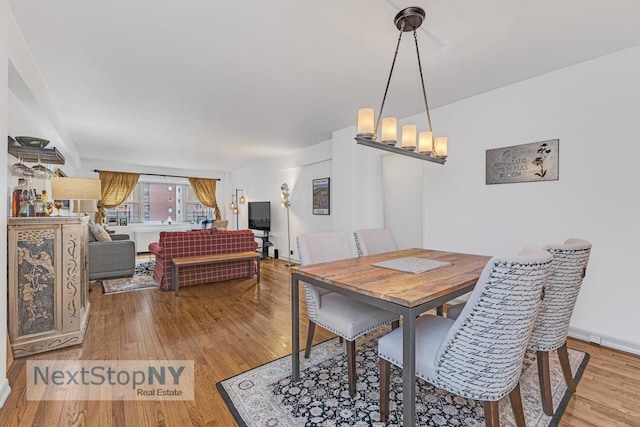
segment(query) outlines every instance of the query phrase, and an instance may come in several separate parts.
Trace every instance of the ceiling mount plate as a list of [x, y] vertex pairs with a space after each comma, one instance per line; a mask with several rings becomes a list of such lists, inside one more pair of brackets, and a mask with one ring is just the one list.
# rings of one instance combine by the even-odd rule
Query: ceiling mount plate
[[[394, 22], [398, 30], [406, 32], [412, 31], [420, 27], [426, 16], [426, 15], [423, 9], [419, 7], [407, 7], [399, 12], [394, 18]], [[404, 28], [402, 27], [404, 22]]]

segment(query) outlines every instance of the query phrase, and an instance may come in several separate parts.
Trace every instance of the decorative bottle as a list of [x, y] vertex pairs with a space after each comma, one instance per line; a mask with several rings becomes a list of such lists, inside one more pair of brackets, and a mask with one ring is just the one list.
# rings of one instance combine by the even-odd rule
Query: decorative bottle
[[46, 190], [42, 190], [42, 199], [45, 204], [45, 214], [46, 216], [50, 216], [53, 210], [53, 205], [48, 199], [48, 195]]
[[21, 200], [22, 192], [25, 187], [25, 178], [19, 178], [17, 186], [13, 189], [12, 196], [12, 216], [15, 217], [20, 216], [20, 212]]
[[46, 216], [46, 204], [42, 199], [42, 195], [40, 194], [36, 194], [36, 196], [35, 200], [33, 204], [34, 214], [34, 216], [38, 217], [42, 217]]

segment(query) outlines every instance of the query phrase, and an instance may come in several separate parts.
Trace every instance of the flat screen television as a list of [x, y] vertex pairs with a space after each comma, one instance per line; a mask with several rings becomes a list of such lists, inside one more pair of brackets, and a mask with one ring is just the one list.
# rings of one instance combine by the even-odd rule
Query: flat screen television
[[248, 220], [249, 228], [255, 230], [270, 231], [271, 216], [270, 213], [270, 204], [269, 200], [264, 202], [248, 202]]

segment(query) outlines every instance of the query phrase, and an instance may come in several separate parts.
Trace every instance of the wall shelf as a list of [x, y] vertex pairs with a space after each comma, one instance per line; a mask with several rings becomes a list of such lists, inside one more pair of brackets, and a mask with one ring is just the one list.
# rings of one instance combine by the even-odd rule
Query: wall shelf
[[27, 147], [15, 144], [9, 144], [8, 151], [11, 155], [23, 162], [32, 163], [56, 164], [65, 165], [65, 158], [55, 147], [51, 148]]

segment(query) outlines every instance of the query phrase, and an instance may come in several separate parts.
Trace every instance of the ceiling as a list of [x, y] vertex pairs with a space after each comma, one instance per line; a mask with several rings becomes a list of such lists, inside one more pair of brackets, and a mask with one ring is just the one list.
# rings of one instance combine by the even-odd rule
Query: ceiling
[[[383, 0], [333, 0], [311, 1], [289, 0], [185, 0], [99, 0], [8, 0], [35, 62], [82, 159], [96, 159], [184, 169], [232, 170], [330, 139], [331, 132], [354, 124], [358, 107], [379, 107], [398, 35], [392, 19], [405, 6], [421, 6], [428, 15], [418, 34], [430, 108], [442, 105], [622, 49], [640, 44], [640, 3], [636, 0], [431, 0], [427, 1]], [[384, 114], [404, 117], [424, 111], [412, 38], [408, 32], [402, 43]]]

